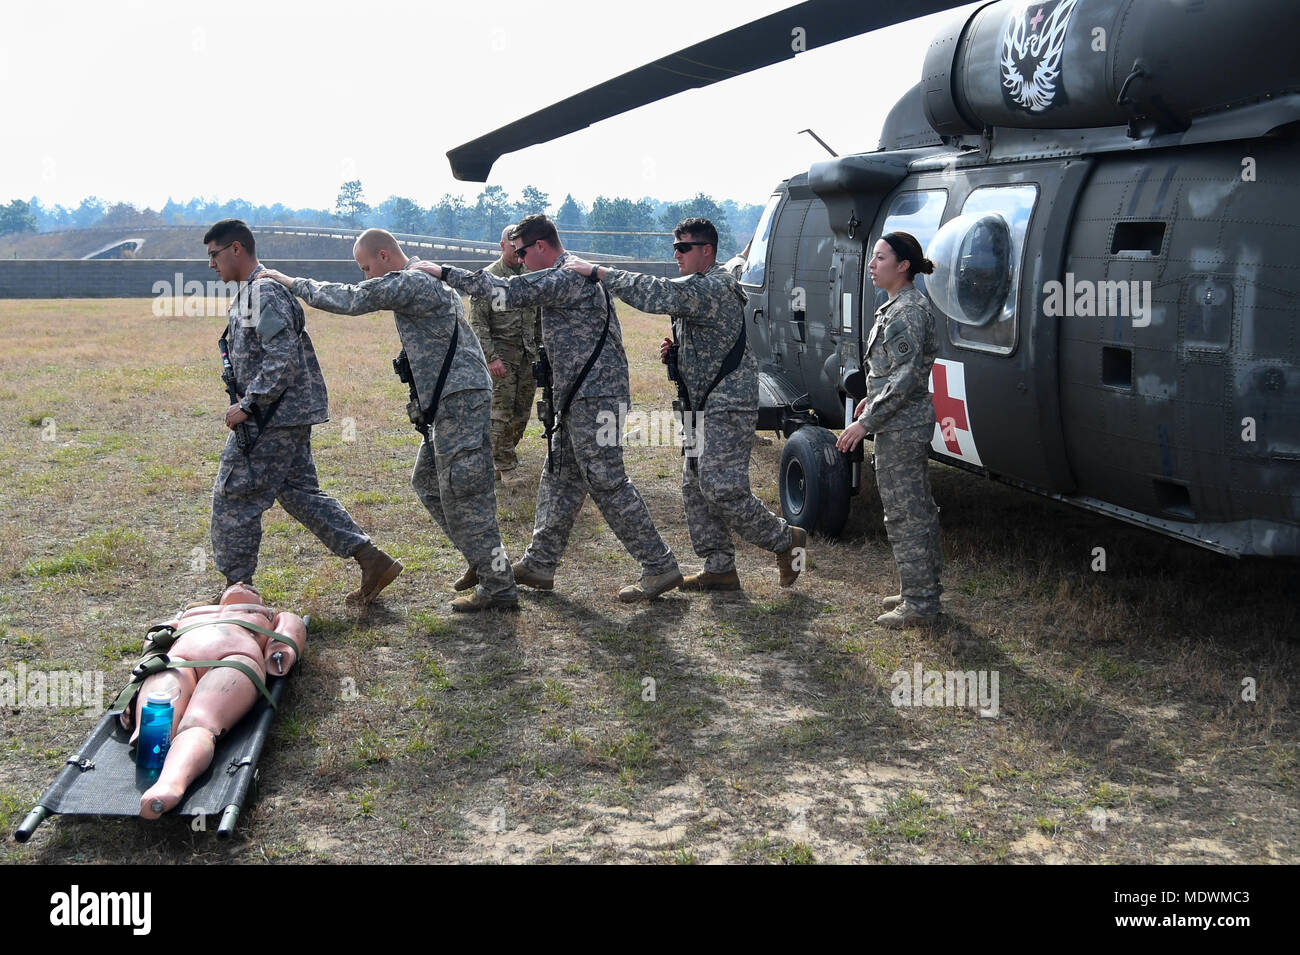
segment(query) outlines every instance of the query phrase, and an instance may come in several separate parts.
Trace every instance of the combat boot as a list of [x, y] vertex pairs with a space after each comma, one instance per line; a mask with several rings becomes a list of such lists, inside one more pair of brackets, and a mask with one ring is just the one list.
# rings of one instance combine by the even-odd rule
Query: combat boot
[[889, 596], [882, 598], [882, 606], [884, 610], [889, 611], [893, 610], [903, 602], [904, 597], [900, 594]]
[[537, 590], [552, 590], [554, 585], [554, 575], [545, 575], [524, 564], [522, 560], [513, 564], [511, 568], [513, 575], [516, 584], [522, 584]]
[[476, 590], [455, 599], [451, 603], [452, 611], [462, 613], [469, 613], [492, 609], [515, 611], [519, 610], [519, 602], [517, 598], [501, 598]]
[[685, 576], [679, 586], [681, 590], [704, 591], [738, 591], [742, 589], [737, 571], [733, 568], [727, 572], [716, 573], [705, 570]]
[[465, 591], [476, 586], [478, 582], [477, 568], [471, 565], [465, 571], [453, 584], [453, 589], [457, 592]]
[[403, 564], [368, 542], [359, 549], [353, 556], [362, 569], [362, 580], [359, 588], [346, 596], [347, 603], [368, 604], [376, 598], [381, 591], [395, 580], [403, 570]]
[[893, 629], [898, 629], [930, 625], [938, 620], [939, 612], [925, 613], [920, 611], [905, 600], [892, 610], [877, 617], [875, 621], [878, 625]]
[[626, 586], [619, 591], [618, 597], [621, 602], [631, 603], [643, 600], [653, 600], [665, 592], [681, 585], [684, 579], [680, 572], [679, 568], [675, 567], [670, 570], [657, 575], [643, 576], [638, 583]]
[[[791, 525], [792, 543], [790, 548], [775, 555], [780, 574], [780, 587], [789, 587], [794, 584], [803, 568], [806, 557], [807, 531], [803, 528]], [[795, 567], [796, 557], [801, 558], [799, 568]]]

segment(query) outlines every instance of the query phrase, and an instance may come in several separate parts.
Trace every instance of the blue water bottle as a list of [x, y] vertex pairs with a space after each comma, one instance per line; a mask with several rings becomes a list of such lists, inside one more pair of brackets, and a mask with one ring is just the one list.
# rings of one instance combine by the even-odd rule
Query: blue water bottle
[[156, 779], [163, 765], [170, 745], [173, 719], [172, 694], [164, 692], [149, 693], [142, 712], [140, 730], [137, 746], [137, 767], [151, 779]]

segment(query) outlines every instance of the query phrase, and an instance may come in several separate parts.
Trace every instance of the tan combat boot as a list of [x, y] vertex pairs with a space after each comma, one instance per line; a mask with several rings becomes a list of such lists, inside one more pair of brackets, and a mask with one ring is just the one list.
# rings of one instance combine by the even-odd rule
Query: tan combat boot
[[877, 617], [875, 621], [878, 625], [893, 629], [899, 629], [931, 625], [938, 620], [940, 614], [936, 612], [932, 613], [922, 613], [904, 599], [900, 604], [890, 611]]
[[884, 610], [889, 611], [893, 610], [903, 602], [904, 597], [900, 594], [889, 596], [882, 598], [882, 606]]
[[476, 589], [468, 594], [457, 598], [452, 601], [451, 605], [453, 612], [469, 613], [492, 609], [516, 611], [520, 608], [518, 599], [506, 599], [481, 593]]
[[675, 567], [668, 571], [657, 575], [643, 576], [638, 583], [626, 586], [619, 591], [618, 597], [621, 602], [629, 603], [645, 600], [652, 600], [664, 593], [682, 584], [684, 579], [680, 572], [679, 568]]
[[742, 589], [737, 571], [733, 568], [727, 572], [716, 573], [705, 570], [685, 576], [680, 586], [681, 590], [704, 591], [738, 591]]
[[476, 567], [470, 565], [465, 571], [453, 584], [453, 589], [457, 592], [465, 591], [476, 586], [478, 582], [478, 577]]
[[347, 603], [358, 603], [365, 605], [373, 601], [381, 591], [395, 580], [403, 570], [403, 564], [368, 542], [359, 549], [353, 556], [362, 569], [362, 580], [359, 588], [346, 596]]
[[552, 590], [554, 585], [554, 576], [544, 574], [527, 566], [520, 560], [512, 565], [512, 571], [516, 584], [522, 584], [534, 589], [543, 590]]
[[[808, 536], [806, 529], [791, 525], [790, 529], [792, 534], [792, 546], [785, 551], [776, 554], [776, 560], [780, 575], [780, 587], [791, 587], [797, 579], [806, 562], [806, 547]], [[795, 566], [798, 561], [799, 567]]]

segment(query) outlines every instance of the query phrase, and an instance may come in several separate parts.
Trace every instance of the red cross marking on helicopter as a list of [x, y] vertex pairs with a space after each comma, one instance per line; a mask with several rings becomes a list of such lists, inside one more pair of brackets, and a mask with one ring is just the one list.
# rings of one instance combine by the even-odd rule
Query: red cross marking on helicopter
[[1031, 19], [1030, 23], [1033, 28], [1034, 32], [1036, 32], [1040, 23], [1044, 18], [1043, 9], [1040, 7], [1037, 12], [1036, 16]]
[[962, 452], [953, 430], [957, 428], [969, 431], [965, 402], [950, 395], [948, 390], [947, 369], [943, 364], [935, 363], [932, 370], [934, 388], [932, 399], [945, 444], [949, 451], [960, 456]]

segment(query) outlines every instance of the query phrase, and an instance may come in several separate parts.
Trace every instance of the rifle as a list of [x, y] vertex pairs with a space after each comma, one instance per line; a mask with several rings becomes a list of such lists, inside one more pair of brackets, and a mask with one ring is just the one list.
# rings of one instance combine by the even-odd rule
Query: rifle
[[[229, 353], [226, 335], [223, 333], [218, 342], [219, 351], [222, 361], [222, 377], [231, 405], [238, 404], [240, 397], [238, 393], [238, 387]], [[234, 428], [237, 447], [246, 457], [250, 454], [251, 446], [245, 422]]]
[[409, 361], [406, 351], [404, 348], [392, 362], [392, 366], [400, 381], [408, 385], [409, 397], [407, 412], [409, 419], [421, 435], [426, 446], [430, 444], [430, 429], [428, 421], [421, 407]]
[[538, 419], [542, 423], [548, 450], [547, 462], [548, 470], [553, 470], [552, 453], [552, 439], [556, 429], [556, 419], [554, 401], [552, 368], [545, 347], [539, 346], [539, 359], [531, 363], [534, 379], [543, 392], [542, 399], [537, 402]]

